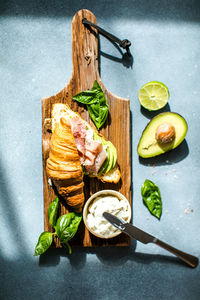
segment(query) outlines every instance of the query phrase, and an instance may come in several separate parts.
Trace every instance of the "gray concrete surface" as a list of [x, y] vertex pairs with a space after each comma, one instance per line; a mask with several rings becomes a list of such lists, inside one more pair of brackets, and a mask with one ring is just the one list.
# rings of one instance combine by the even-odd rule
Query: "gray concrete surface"
[[[200, 5], [198, 1], [112, 1], [0, 1], [0, 91], [0, 234], [0, 299], [88, 299], [200, 299], [200, 268], [192, 270], [161, 249], [153, 245], [144, 245], [133, 242], [131, 249], [75, 249], [70, 257], [62, 250], [51, 249], [39, 259], [32, 256], [39, 235], [43, 230], [42, 160], [41, 143], [41, 98], [54, 94], [62, 89], [70, 78], [72, 69], [71, 54], [71, 37], [70, 28], [73, 15], [81, 8], [88, 8], [96, 15], [98, 23], [107, 30], [122, 38], [128, 38], [132, 43], [133, 66], [128, 68], [120, 52], [104, 38], [100, 36], [100, 69], [103, 82], [109, 90], [119, 96], [130, 98], [131, 102], [132, 123], [133, 223], [169, 243], [193, 254], [199, 256], [200, 242], [199, 230], [200, 226], [199, 166], [200, 148], [199, 138], [200, 124], [200, 84]], [[155, 114], [141, 109], [137, 98], [137, 94], [142, 84], [154, 80], [163, 82], [168, 86], [170, 93], [169, 105], [164, 109], [180, 113], [187, 120], [189, 128], [186, 139], [179, 148], [163, 156], [146, 161], [138, 159], [136, 149], [142, 130]], [[163, 202], [163, 214], [160, 222], [151, 215], [141, 201], [140, 188], [146, 178], [155, 181], [160, 188]]]

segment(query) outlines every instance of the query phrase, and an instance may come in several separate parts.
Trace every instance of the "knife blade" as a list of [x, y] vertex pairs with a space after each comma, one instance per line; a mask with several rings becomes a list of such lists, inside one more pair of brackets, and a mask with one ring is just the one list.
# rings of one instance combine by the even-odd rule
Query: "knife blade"
[[194, 256], [179, 250], [171, 246], [166, 243], [147, 233], [133, 225], [129, 223], [127, 223], [123, 220], [107, 212], [103, 212], [103, 217], [114, 226], [126, 234], [141, 242], [145, 244], [152, 243], [157, 244], [155, 245], [159, 246], [175, 255], [190, 266], [191, 267], [195, 268], [198, 264], [199, 261], [197, 257]]
[[141, 242], [145, 244], [152, 242], [154, 242], [155, 237], [130, 224], [125, 222], [124, 220], [120, 219], [114, 215], [111, 214], [107, 212], [104, 212], [103, 214], [104, 218], [114, 226], [126, 234]]

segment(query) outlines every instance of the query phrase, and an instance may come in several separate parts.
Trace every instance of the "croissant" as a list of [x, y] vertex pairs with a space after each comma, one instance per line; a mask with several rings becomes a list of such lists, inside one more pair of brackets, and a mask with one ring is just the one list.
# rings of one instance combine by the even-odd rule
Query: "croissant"
[[83, 182], [83, 173], [80, 161], [80, 159], [72, 132], [70, 123], [65, 118], [61, 118], [60, 121], [56, 125], [51, 138], [50, 145], [50, 150], [49, 157], [47, 160], [46, 168], [48, 175], [52, 180], [57, 189], [58, 193], [65, 199], [68, 205], [72, 207], [77, 212], [81, 212], [84, 203]]
[[103, 182], [118, 183], [121, 177], [119, 166], [117, 162], [117, 151], [113, 144], [108, 141], [84, 120], [83, 120], [79, 114], [71, 110], [67, 104], [61, 103], [55, 103], [52, 108], [51, 115], [52, 117], [50, 122], [51, 124], [50, 128], [54, 130], [56, 123], [58, 123], [61, 117], [70, 122], [72, 131], [80, 158], [81, 165], [84, 167], [85, 174], [91, 177], [96, 177]]

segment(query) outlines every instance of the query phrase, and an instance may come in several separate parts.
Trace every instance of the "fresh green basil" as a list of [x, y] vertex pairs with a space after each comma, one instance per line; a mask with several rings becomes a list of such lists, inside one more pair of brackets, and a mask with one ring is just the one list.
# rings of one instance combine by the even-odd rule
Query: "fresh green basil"
[[96, 102], [95, 95], [96, 95], [95, 91], [89, 90], [85, 91], [79, 93], [74, 96], [73, 95], [73, 100], [77, 100], [75, 101], [85, 104], [91, 104]]
[[76, 233], [78, 229], [78, 227], [82, 219], [82, 215], [72, 212], [65, 215], [63, 215], [56, 221], [59, 205], [59, 200], [57, 196], [52, 202], [49, 207], [48, 211], [48, 215], [50, 223], [55, 230], [55, 232], [54, 233], [48, 232], [43, 232], [40, 236], [38, 240], [38, 242], [35, 248], [35, 251], [34, 256], [40, 255], [44, 253], [51, 245], [53, 241], [53, 235], [57, 235], [58, 238], [63, 245], [64, 246], [68, 248], [70, 255], [72, 252], [71, 247], [68, 242], [69, 240], [73, 238]]
[[151, 181], [147, 179], [146, 179], [144, 183], [141, 188], [141, 194], [143, 198], [143, 200], [145, 204], [151, 213], [153, 215], [159, 219], [160, 219], [162, 211], [162, 204], [160, 191], [157, 185], [156, 185]]
[[37, 256], [42, 254], [51, 246], [53, 239], [53, 233], [47, 232], [43, 232], [40, 236], [38, 240], [38, 242], [35, 248], [35, 251], [34, 256]]
[[56, 223], [56, 221], [59, 205], [59, 200], [57, 196], [51, 203], [48, 209], [48, 215], [49, 221], [52, 227], [55, 227]]
[[55, 229], [56, 231], [56, 233], [59, 239], [62, 244], [66, 244], [67, 242], [73, 238], [77, 231], [83, 215], [72, 212], [61, 216], [57, 221]]
[[91, 118], [95, 124], [98, 130], [100, 129], [107, 119], [109, 108], [107, 100], [101, 88], [96, 80], [95, 80], [94, 84], [91, 90], [84, 91], [77, 94], [78, 95], [73, 96], [73, 100], [77, 100], [76, 101], [87, 105], [87, 108], [89, 112]]

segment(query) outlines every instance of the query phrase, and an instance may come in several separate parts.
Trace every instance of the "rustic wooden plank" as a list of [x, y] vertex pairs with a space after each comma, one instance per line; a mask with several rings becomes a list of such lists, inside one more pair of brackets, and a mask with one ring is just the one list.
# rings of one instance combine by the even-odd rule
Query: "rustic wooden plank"
[[[42, 99], [42, 136], [43, 158], [43, 179], [44, 201], [44, 226], [45, 230], [53, 231], [48, 220], [48, 208], [55, 195], [53, 188], [49, 185], [46, 170], [46, 160], [49, 154], [49, 145], [51, 134], [45, 121], [46, 119], [51, 117], [52, 104], [57, 103], [67, 103], [75, 111], [79, 112], [83, 119], [87, 120], [92, 126], [94, 126], [85, 107], [72, 100], [72, 96], [81, 91], [91, 88], [96, 79], [107, 96], [109, 106], [109, 117], [100, 132], [116, 146], [118, 153], [118, 161], [122, 176], [121, 181], [117, 184], [103, 183], [95, 178], [84, 178], [85, 184], [85, 199], [87, 200], [89, 196], [98, 191], [104, 189], [113, 189], [118, 191], [125, 195], [131, 204], [131, 168], [130, 145], [130, 104], [128, 99], [120, 98], [114, 95], [105, 88], [102, 82], [99, 74], [98, 55], [98, 36], [96, 31], [85, 27], [82, 23], [82, 19], [85, 18], [96, 24], [96, 18], [89, 10], [80, 10], [74, 17], [72, 21], [72, 52], [73, 70], [71, 79], [65, 88], [57, 94], [48, 98]], [[112, 239], [106, 240], [98, 238], [90, 234], [82, 223], [77, 234], [71, 242], [72, 245], [87, 247], [100, 246], [128, 246], [130, 243], [130, 238], [122, 234]], [[65, 206], [61, 204], [60, 215], [67, 213]], [[59, 241], [55, 238], [55, 246], [60, 247]]]

